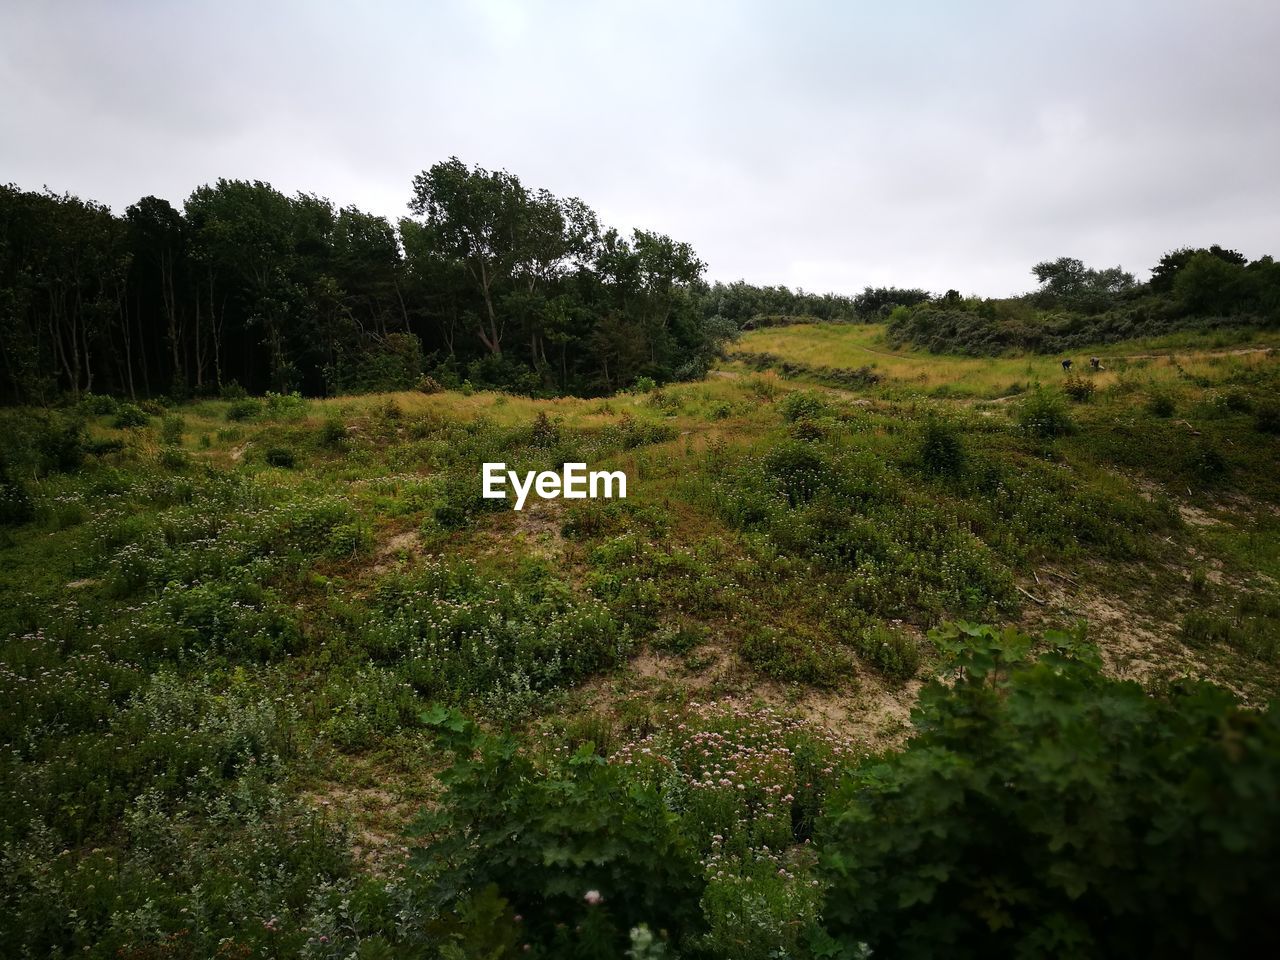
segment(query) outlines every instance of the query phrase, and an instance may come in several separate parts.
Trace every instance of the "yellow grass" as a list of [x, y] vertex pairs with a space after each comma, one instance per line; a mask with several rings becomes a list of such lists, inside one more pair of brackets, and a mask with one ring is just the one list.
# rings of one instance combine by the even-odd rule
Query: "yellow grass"
[[[801, 324], [746, 332], [736, 348], [743, 352], [772, 354], [782, 359], [815, 367], [836, 368], [870, 367], [884, 377], [884, 386], [928, 393], [941, 392], [962, 396], [997, 397], [1038, 382], [1051, 383], [1064, 377], [1060, 356], [1030, 355], [981, 358], [931, 354], [913, 349], [892, 349], [885, 339], [885, 324]], [[1092, 378], [1100, 390], [1125, 376], [1154, 381], [1176, 378], [1179, 366], [1188, 373], [1210, 373], [1213, 379], [1221, 379], [1226, 367], [1273, 362], [1265, 349], [1276, 339], [1259, 334], [1236, 346], [1182, 345], [1176, 337], [1144, 341], [1132, 341], [1073, 352], [1073, 373]], [[1089, 357], [1100, 356], [1104, 370], [1098, 373], [1090, 369]]]

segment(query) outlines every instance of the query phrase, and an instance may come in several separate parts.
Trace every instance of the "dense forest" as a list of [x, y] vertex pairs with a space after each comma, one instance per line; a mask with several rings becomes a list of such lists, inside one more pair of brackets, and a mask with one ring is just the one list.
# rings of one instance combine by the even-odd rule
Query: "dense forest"
[[182, 397], [269, 391], [314, 395], [471, 384], [536, 395], [607, 394], [645, 377], [661, 382], [699, 377], [740, 329], [803, 320], [889, 320], [892, 340], [937, 351], [987, 355], [1012, 350], [1051, 351], [1198, 326], [1273, 324], [1280, 313], [1280, 267], [1268, 256], [1252, 262], [1223, 247], [1175, 250], [1162, 258], [1144, 284], [1119, 267], [1098, 270], [1066, 257], [1033, 267], [1040, 288], [1024, 296], [991, 300], [883, 286], [850, 296], [703, 280], [705, 266], [689, 244], [637, 228], [628, 236], [603, 225], [587, 203], [526, 186], [512, 173], [471, 167], [452, 157], [415, 177], [407, 216], [396, 222], [310, 194], [287, 196], [266, 183], [223, 179], [194, 190], [181, 209], [150, 195], [116, 216], [108, 207], [73, 196], [0, 185], [0, 400], [44, 404], [85, 393]]
[[289, 197], [264, 182], [225, 180], [195, 189], [181, 210], [154, 196], [144, 197], [117, 217], [105, 206], [73, 196], [0, 187], [0, 398], [44, 404], [61, 395], [87, 392], [184, 397], [237, 390], [323, 394], [414, 386], [424, 376], [449, 387], [465, 380], [534, 394], [611, 392], [643, 375], [664, 381], [700, 376], [724, 340], [759, 315], [850, 318], [853, 300], [772, 287], [704, 282], [704, 264], [689, 245], [643, 229], [627, 235], [603, 226], [587, 204], [526, 187], [516, 176], [449, 159], [414, 178], [409, 217], [391, 221], [308, 193]]

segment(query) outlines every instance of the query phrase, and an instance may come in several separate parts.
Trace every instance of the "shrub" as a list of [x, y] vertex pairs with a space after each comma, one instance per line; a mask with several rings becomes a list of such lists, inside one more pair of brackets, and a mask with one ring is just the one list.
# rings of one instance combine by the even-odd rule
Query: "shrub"
[[903, 632], [880, 624], [867, 630], [857, 643], [857, 651], [865, 659], [882, 672], [895, 679], [910, 679], [918, 672], [921, 662], [921, 655], [915, 639]]
[[1153, 390], [1147, 398], [1146, 409], [1154, 416], [1164, 418], [1172, 416], [1176, 408], [1176, 403], [1172, 394], [1164, 390]]
[[658, 385], [656, 381], [651, 377], [647, 376], [642, 376], [637, 378], [631, 388], [631, 392], [638, 394], [648, 393], [657, 389]]
[[1063, 381], [1063, 392], [1073, 401], [1082, 403], [1090, 401], [1095, 393], [1096, 385], [1093, 380], [1076, 375], [1070, 375]]
[[531, 446], [542, 448], [553, 447], [560, 439], [560, 432], [559, 425], [550, 418], [545, 411], [540, 411], [536, 416], [529, 430], [529, 442]]
[[1043, 439], [1049, 439], [1069, 433], [1074, 426], [1059, 396], [1038, 386], [1024, 398], [1018, 412], [1018, 424], [1025, 433]]
[[424, 394], [434, 394], [442, 392], [445, 388], [440, 382], [433, 377], [428, 375], [423, 375], [416, 382], [415, 387], [418, 391]]
[[794, 422], [789, 431], [790, 436], [798, 440], [816, 442], [824, 439], [828, 436], [828, 432], [821, 422], [807, 419]]
[[168, 415], [162, 420], [161, 429], [161, 443], [176, 446], [181, 444], [185, 423], [183, 418], [178, 415]]
[[339, 417], [328, 417], [323, 423], [316, 438], [320, 447], [329, 449], [340, 447], [345, 441], [347, 437], [347, 429], [345, 424]]
[[1017, 633], [959, 624], [932, 634], [955, 668], [953, 684], [933, 683], [922, 692], [914, 737], [905, 750], [858, 770], [832, 799], [819, 828], [822, 873], [829, 887], [823, 912], [830, 933], [847, 948], [900, 957], [981, 956], [1270, 955], [1278, 947], [1276, 930], [1256, 922], [1280, 906], [1280, 896], [1269, 879], [1280, 852], [1273, 802], [1280, 788], [1280, 715], [1241, 709], [1227, 692], [1204, 684], [1186, 684], [1161, 697], [1103, 675], [1099, 656], [1076, 634], [1046, 633], [1049, 650], [1034, 662], [1026, 660], [1033, 641]]
[[85, 455], [100, 457], [121, 452], [125, 449], [124, 441], [117, 437], [97, 439], [90, 439], [85, 441], [83, 448]]
[[807, 502], [813, 498], [826, 481], [828, 470], [827, 464], [820, 453], [808, 444], [800, 441], [787, 441], [772, 448], [762, 460], [766, 475], [776, 481], [780, 491], [792, 506]]
[[231, 380], [221, 386], [219, 393], [222, 399], [232, 401], [236, 401], [243, 400], [248, 398], [248, 394], [245, 388], [240, 385], [237, 380]]
[[119, 404], [113, 396], [87, 393], [82, 395], [77, 405], [80, 412], [89, 416], [113, 416], [118, 412]]
[[820, 650], [810, 641], [793, 633], [785, 633], [766, 627], [759, 627], [750, 631], [743, 640], [740, 649], [744, 659], [763, 673], [776, 679], [829, 687], [837, 685], [841, 679], [852, 676], [853, 672], [851, 660], [839, 650], [830, 648]]
[[815, 419], [823, 415], [827, 409], [825, 401], [817, 394], [805, 391], [795, 391], [787, 395], [779, 404], [779, 408], [784, 418], [790, 422]]
[[285, 468], [293, 468], [295, 465], [295, 455], [293, 451], [287, 448], [275, 446], [266, 449], [264, 459], [267, 464], [274, 467]]
[[10, 479], [4, 465], [0, 461], [0, 527], [17, 526], [27, 523], [34, 518], [35, 512], [33, 503], [24, 486]]
[[964, 449], [959, 433], [954, 424], [949, 421], [932, 418], [926, 424], [919, 444], [918, 455], [921, 463], [927, 472], [939, 475], [955, 477], [963, 472], [965, 457]]
[[230, 422], [237, 422], [247, 420], [258, 416], [263, 408], [260, 400], [245, 397], [231, 402], [226, 411], [226, 419]]
[[1280, 434], [1280, 404], [1268, 403], [1257, 407], [1254, 412], [1254, 429], [1260, 432], [1272, 434]]
[[1206, 482], [1218, 479], [1225, 475], [1229, 469], [1229, 465], [1221, 453], [1214, 446], [1201, 440], [1190, 449], [1189, 468], [1192, 474], [1199, 479]]
[[163, 467], [174, 472], [184, 472], [190, 465], [190, 459], [184, 450], [174, 446], [166, 446], [160, 451], [159, 462]]
[[150, 415], [136, 404], [126, 403], [120, 405], [112, 425], [118, 429], [138, 428], [146, 425], [150, 420]]
[[[552, 957], [623, 957], [630, 931], [641, 924], [679, 936], [697, 934], [701, 926], [699, 903], [704, 885], [700, 863], [657, 790], [628, 781], [624, 771], [598, 757], [587, 743], [572, 756], [540, 771], [511, 738], [487, 735], [456, 712], [436, 707], [421, 719], [435, 729], [456, 760], [439, 776], [448, 789], [439, 808], [421, 813], [410, 834], [431, 840], [411, 853], [411, 865], [418, 876], [430, 879], [412, 888], [429, 910], [451, 912], [461, 935], [490, 935], [519, 921], [519, 940]], [[486, 892], [497, 908], [478, 917], [465, 907]]]

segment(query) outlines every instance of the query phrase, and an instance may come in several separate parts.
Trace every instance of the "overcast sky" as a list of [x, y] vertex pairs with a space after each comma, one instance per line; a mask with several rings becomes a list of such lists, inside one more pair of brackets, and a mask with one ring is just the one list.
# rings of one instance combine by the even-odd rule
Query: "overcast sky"
[[263, 179], [288, 192], [309, 191], [395, 218], [405, 214], [413, 174], [448, 156], [516, 173], [528, 185], [583, 198], [612, 226], [644, 226], [690, 242], [709, 265], [709, 277], [849, 292], [887, 283], [999, 295], [1032, 288], [1031, 264], [1066, 254], [1100, 267], [1120, 263], [1141, 277], [1167, 248], [1220, 242], [1253, 257], [1280, 252], [1280, 1], [1014, 2], [644, 2], [324, 3], [36, 2], [5, 0], [0, 11], [0, 181], [70, 192], [122, 209], [146, 193], [181, 202], [195, 186], [221, 177]]

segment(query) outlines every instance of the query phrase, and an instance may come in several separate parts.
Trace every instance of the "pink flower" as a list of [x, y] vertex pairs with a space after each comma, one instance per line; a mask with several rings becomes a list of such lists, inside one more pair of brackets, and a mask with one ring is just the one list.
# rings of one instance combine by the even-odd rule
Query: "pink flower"
[[601, 893], [595, 889], [586, 891], [583, 898], [586, 903], [592, 906], [599, 905], [604, 899]]

